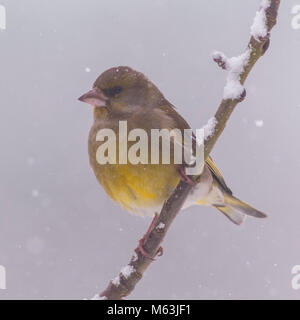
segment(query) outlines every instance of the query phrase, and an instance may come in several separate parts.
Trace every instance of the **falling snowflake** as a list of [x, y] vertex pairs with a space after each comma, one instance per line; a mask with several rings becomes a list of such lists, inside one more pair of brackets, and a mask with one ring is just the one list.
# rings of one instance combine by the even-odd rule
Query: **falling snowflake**
[[39, 191], [37, 189], [33, 189], [35, 190], [32, 190], [32, 197], [36, 198], [37, 197], [39, 196]]
[[264, 121], [262, 120], [255, 120], [255, 123], [256, 127], [263, 127], [264, 123]]

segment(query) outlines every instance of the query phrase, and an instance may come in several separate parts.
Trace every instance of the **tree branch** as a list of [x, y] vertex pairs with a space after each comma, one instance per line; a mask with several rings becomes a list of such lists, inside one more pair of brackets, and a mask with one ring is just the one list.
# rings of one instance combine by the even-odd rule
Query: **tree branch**
[[[244, 53], [237, 57], [228, 58], [222, 53], [216, 51], [213, 55], [214, 61], [222, 68], [228, 71], [227, 83], [224, 89], [223, 98], [215, 115], [214, 127], [210, 129], [210, 134], [205, 137], [204, 146], [204, 158], [207, 159], [217, 140], [223, 131], [230, 116], [237, 104], [245, 98], [246, 92], [243, 85], [249, 73], [258, 59], [263, 55], [269, 46], [270, 38], [270, 31], [276, 23], [277, 16], [280, 0], [262, 0], [259, 11], [256, 14], [251, 30], [251, 37]], [[157, 221], [143, 246], [146, 251], [153, 257], [155, 257], [161, 244], [165, 237], [170, 226], [183, 205], [189, 193], [193, 187], [191, 185], [181, 181], [173, 193], [164, 205]], [[128, 265], [122, 269], [119, 275], [109, 283], [108, 287], [99, 295], [95, 295], [94, 299], [121, 299], [130, 294], [141, 279], [145, 271], [153, 261], [139, 253], [134, 254]], [[197, 182], [201, 176], [193, 176], [192, 179]]]

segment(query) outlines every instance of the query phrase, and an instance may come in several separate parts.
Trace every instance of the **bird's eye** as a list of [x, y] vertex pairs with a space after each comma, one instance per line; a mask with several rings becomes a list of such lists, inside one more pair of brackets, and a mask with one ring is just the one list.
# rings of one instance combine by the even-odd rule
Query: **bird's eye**
[[114, 86], [114, 87], [108, 89], [104, 89], [103, 91], [105, 95], [109, 97], [113, 97], [120, 93], [122, 91], [122, 87], [118, 86]]

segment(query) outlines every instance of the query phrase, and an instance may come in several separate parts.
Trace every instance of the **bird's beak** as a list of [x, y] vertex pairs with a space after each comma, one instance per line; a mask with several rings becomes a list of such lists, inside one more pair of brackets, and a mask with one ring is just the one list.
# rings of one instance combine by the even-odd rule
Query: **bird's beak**
[[95, 107], [104, 107], [106, 106], [106, 102], [108, 99], [101, 90], [97, 88], [93, 88], [93, 89], [84, 94], [80, 97], [79, 96], [78, 100], [89, 104]]

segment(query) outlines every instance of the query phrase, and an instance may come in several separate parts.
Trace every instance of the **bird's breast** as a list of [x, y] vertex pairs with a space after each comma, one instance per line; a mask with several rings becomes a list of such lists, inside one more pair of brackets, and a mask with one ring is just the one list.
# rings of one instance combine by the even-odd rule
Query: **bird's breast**
[[169, 197], [172, 192], [176, 187], [180, 179], [178, 172], [178, 165], [170, 164], [133, 164], [128, 161], [126, 164], [112, 164], [108, 163], [104, 164], [100, 164], [97, 155], [99, 148], [105, 142], [108, 149], [111, 142], [117, 149], [116, 155], [118, 159], [119, 141], [103, 142], [96, 140], [96, 130], [91, 130], [89, 138], [89, 152], [90, 162], [97, 179], [109, 196], [128, 211], [134, 214], [141, 215], [152, 215], [156, 209], [160, 208], [165, 200]]

